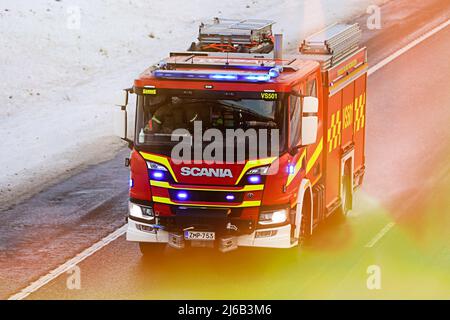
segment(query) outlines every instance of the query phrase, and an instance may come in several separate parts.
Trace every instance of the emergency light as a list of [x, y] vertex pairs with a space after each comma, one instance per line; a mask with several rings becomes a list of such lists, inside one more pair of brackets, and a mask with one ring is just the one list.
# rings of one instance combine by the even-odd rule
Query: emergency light
[[252, 184], [257, 184], [261, 183], [261, 179], [262, 180], [260, 175], [250, 175], [248, 178], [248, 182]]
[[235, 200], [235, 196], [231, 194], [227, 194], [229, 195], [226, 195], [226, 200], [231, 201]]
[[180, 200], [186, 200], [188, 199], [188, 195], [187, 192], [183, 191], [181, 191], [177, 193], [177, 198]]
[[156, 180], [163, 180], [165, 175], [164, 174], [162, 171], [153, 171], [151, 175], [152, 175], [152, 177]]
[[270, 69], [268, 73], [256, 73], [234, 72], [222, 72], [200, 71], [191, 71], [169, 70], [153, 70], [153, 76], [157, 78], [170, 79], [181, 79], [204, 80], [227, 81], [254, 82], [265, 82], [269, 81], [273, 78], [277, 78], [282, 71], [282, 67], [277, 66]]

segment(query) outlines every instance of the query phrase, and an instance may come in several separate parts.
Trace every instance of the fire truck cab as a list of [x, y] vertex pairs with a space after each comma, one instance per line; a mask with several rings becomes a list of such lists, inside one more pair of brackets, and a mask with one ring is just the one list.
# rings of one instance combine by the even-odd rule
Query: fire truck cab
[[[189, 51], [170, 53], [169, 57], [146, 70], [135, 80], [133, 88], [124, 91], [123, 99], [116, 104], [120, 106], [118, 127], [120, 137], [130, 143], [131, 155], [127, 162], [130, 166], [130, 195], [127, 240], [138, 242], [143, 253], [154, 254], [168, 245], [177, 248], [188, 246], [215, 247], [224, 252], [243, 246], [289, 248], [296, 246], [313, 233], [316, 226], [333, 213], [345, 214], [351, 209], [354, 190], [362, 184], [365, 167], [364, 147], [367, 68], [367, 49], [359, 47], [361, 32], [358, 25], [334, 25], [304, 40], [296, 56], [283, 56], [281, 35], [272, 35], [273, 21], [255, 20], [226, 20], [217, 18], [210, 24], [201, 24], [198, 44], [193, 42]], [[127, 137], [128, 94], [137, 95], [132, 139]], [[252, 140], [248, 132], [258, 132], [257, 138], [275, 141], [276, 148], [272, 144], [262, 153], [260, 140]], [[231, 147], [229, 141], [212, 149], [211, 144], [220, 135], [226, 136], [233, 131]], [[234, 142], [240, 139], [246, 143], [245, 151], [239, 161]], [[206, 151], [216, 156], [222, 154], [222, 161], [208, 161], [203, 158]], [[186, 162], [174, 158], [174, 149], [182, 152]], [[181, 149], [176, 145], [181, 141], [185, 142]], [[196, 136], [204, 139], [198, 143]]]

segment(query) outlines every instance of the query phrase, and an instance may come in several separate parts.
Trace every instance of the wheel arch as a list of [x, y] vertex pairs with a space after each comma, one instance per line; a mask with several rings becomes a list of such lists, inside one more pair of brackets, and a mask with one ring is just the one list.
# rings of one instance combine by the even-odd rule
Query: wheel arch
[[310, 228], [309, 233], [312, 234], [313, 224], [313, 200], [312, 187], [311, 182], [307, 179], [303, 179], [300, 185], [297, 197], [296, 207], [295, 224], [295, 228], [294, 237], [298, 239], [300, 235], [301, 227], [303, 218], [305, 213], [303, 211], [304, 201], [306, 198], [309, 199], [310, 208], [310, 212], [308, 213], [309, 217], [309, 226]]
[[353, 200], [354, 171], [354, 150], [352, 147], [352, 149], [344, 154], [341, 159], [341, 163], [340, 190], [340, 196], [342, 200], [343, 191], [342, 188], [342, 180], [345, 175], [348, 174], [350, 181], [350, 205], [350, 210], [352, 207], [353, 203], [352, 198]]

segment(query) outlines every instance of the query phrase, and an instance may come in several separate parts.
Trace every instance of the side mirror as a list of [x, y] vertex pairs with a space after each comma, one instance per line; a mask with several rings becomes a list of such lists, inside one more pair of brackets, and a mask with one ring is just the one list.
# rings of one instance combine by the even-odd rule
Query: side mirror
[[304, 97], [303, 104], [302, 124], [301, 129], [301, 141], [304, 146], [310, 145], [316, 143], [317, 139], [318, 123], [318, 112], [319, 102], [318, 98], [314, 97]]
[[119, 137], [123, 140], [127, 142], [131, 150], [133, 143], [127, 136], [128, 126], [127, 127], [128, 122], [127, 109], [128, 103], [128, 99], [130, 90], [126, 89], [117, 94], [115, 98], [115, 105], [121, 108], [116, 108], [113, 115], [114, 121], [114, 131], [115, 135]]
[[319, 99], [315, 97], [307, 96], [303, 98], [303, 113], [318, 113], [319, 103]]
[[120, 107], [125, 108], [127, 107], [128, 103], [129, 90], [125, 89], [120, 91], [115, 98], [115, 105]]
[[127, 109], [117, 108], [114, 112], [114, 134], [124, 140], [127, 139]]

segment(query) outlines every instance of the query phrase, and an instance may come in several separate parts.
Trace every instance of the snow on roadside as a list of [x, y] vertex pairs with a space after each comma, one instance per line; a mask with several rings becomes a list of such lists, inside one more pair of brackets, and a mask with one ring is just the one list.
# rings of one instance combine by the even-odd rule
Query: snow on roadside
[[303, 37], [328, 25], [364, 13], [369, 4], [382, 4], [388, 0], [230, 0], [221, 2], [202, 0], [169, 0], [165, 1], [127, 0], [118, 1], [98, 0], [2, 0], [0, 4], [0, 121], [1, 150], [0, 165], [0, 204], [29, 195], [85, 166], [111, 158], [124, 144], [113, 136], [112, 115], [112, 98], [119, 89], [132, 85], [133, 78], [146, 67], [162, 58], [169, 50], [184, 50], [195, 39], [199, 23], [215, 16], [233, 18], [266, 18], [278, 21], [275, 31], [284, 33], [286, 43], [292, 50]]

